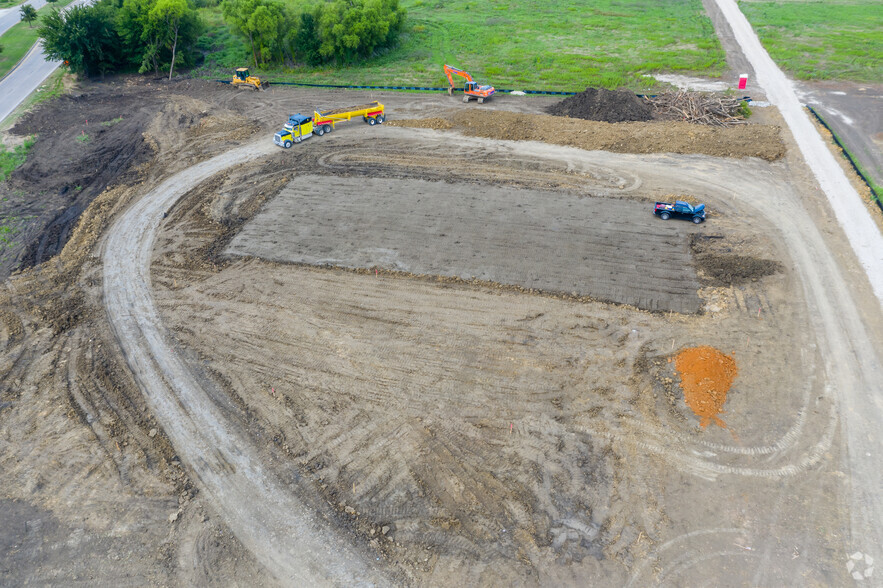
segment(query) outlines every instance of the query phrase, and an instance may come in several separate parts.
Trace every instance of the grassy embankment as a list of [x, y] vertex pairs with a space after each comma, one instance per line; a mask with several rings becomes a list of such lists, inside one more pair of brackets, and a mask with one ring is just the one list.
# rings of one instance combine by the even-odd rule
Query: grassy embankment
[[56, 2], [45, 6], [38, 10], [38, 19], [32, 22], [33, 28], [24, 21], [20, 22], [12, 27], [0, 37], [0, 44], [4, 47], [0, 55], [0, 77], [4, 76], [18, 63], [37, 41], [37, 31], [40, 25], [39, 18], [56, 7], [60, 8], [69, 5], [73, 0], [59, 0]]
[[799, 80], [850, 80], [860, 82], [883, 83], [883, 3], [879, 0], [830, 0], [825, 2], [811, 1], [769, 2], [741, 2], [740, 7], [755, 29], [764, 46], [778, 65]]
[[[447, 86], [441, 64], [448, 63], [469, 71], [477, 80], [500, 88], [580, 91], [588, 86], [627, 87], [638, 91], [654, 83], [641, 75], [656, 72], [677, 72], [718, 77], [726, 67], [723, 52], [700, 0], [661, 2], [657, 0], [451, 0], [399, 0], [408, 11], [408, 20], [397, 47], [362, 64], [335, 68], [270, 68], [256, 72], [272, 80], [364, 85]], [[200, 44], [206, 52], [206, 64], [195, 74], [225, 79], [232, 76], [232, 67], [250, 65], [250, 50], [223, 24], [218, 7], [200, 10], [209, 27]]]

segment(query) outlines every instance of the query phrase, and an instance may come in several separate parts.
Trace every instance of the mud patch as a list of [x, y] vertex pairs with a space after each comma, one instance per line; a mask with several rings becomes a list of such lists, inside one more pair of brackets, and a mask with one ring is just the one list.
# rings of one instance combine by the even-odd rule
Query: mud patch
[[631, 121], [648, 121], [652, 119], [653, 115], [651, 106], [631, 92], [624, 90], [613, 91], [601, 88], [587, 88], [582, 92], [571, 96], [552, 106], [548, 109], [549, 114], [560, 116], [613, 123]]

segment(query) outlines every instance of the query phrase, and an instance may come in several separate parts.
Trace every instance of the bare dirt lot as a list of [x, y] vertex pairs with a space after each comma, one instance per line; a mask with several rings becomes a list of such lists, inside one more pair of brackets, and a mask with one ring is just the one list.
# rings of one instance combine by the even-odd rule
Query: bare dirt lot
[[[582, 585], [611, 584], [842, 585], [850, 581], [849, 554], [876, 550], [855, 534], [853, 520], [861, 507], [850, 500], [840, 386], [870, 391], [878, 364], [869, 341], [881, 326], [879, 312], [842, 237], [777, 129], [747, 124], [726, 152], [644, 150], [650, 135], [660, 147], [685, 135], [679, 125], [648, 123], [586, 127], [542, 114], [552, 101], [503, 97], [480, 108], [440, 96], [275, 90], [259, 95], [189, 80], [172, 86], [123, 83], [91, 87], [101, 119], [116, 94], [143, 105], [139, 131], [122, 135], [139, 146], [115, 180], [87, 180], [92, 197], [58, 255], [5, 281], [0, 342], [0, 477], [1, 583], [264, 585], [309, 583]], [[673, 359], [681, 349], [704, 345], [717, 347], [739, 367], [719, 422], [704, 428], [684, 399]], [[288, 113], [379, 98], [403, 127], [351, 123], [285, 151], [271, 145], [271, 134]], [[705, 202], [712, 213], [703, 226], [652, 217], [653, 200], [676, 197]], [[708, 145], [726, 145], [724, 131], [690, 130]], [[27, 166], [50, 165], [39, 139]], [[517, 132], [533, 117], [551, 138]], [[838, 333], [818, 327], [841, 316]], [[843, 293], [855, 303], [841, 311]]]

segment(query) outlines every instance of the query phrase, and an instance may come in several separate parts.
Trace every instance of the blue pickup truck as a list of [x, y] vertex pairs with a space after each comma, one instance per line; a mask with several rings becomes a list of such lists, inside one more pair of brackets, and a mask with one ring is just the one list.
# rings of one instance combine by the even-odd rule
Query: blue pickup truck
[[662, 219], [667, 220], [672, 217], [692, 220], [696, 224], [704, 222], [706, 217], [705, 204], [700, 204], [695, 207], [684, 201], [676, 201], [673, 205], [672, 203], [658, 202], [655, 203], [654, 213]]

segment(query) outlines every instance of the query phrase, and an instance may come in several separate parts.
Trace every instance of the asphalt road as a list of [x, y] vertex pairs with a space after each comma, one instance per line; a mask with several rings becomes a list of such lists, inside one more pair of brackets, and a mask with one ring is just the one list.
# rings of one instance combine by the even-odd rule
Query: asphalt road
[[22, 101], [35, 91], [54, 70], [61, 65], [61, 61], [48, 61], [44, 57], [40, 46], [35, 46], [27, 55], [21, 64], [0, 81], [0, 122], [14, 111]]
[[[34, 92], [55, 69], [61, 65], [62, 61], [50, 61], [45, 58], [38, 43], [26, 56], [22, 62], [0, 81], [0, 122], [9, 116], [30, 94]], [[0, 15], [0, 34], [19, 21], [19, 9], [16, 7]], [[31, 0], [30, 4], [37, 8], [45, 5], [45, 0]], [[68, 6], [68, 10], [72, 6], [87, 4], [92, 0], [78, 0]], [[7, 26], [7, 19], [15, 19]]]
[[813, 83], [805, 82], [799, 85], [798, 96], [817, 111], [863, 165], [866, 171], [878, 184], [883, 185], [883, 84], [873, 84], [817, 82]]
[[0, 10], [0, 36], [10, 28], [21, 21], [20, 14], [21, 5], [29, 4], [38, 10], [46, 4], [46, 0], [31, 0], [20, 5], [6, 9]]

